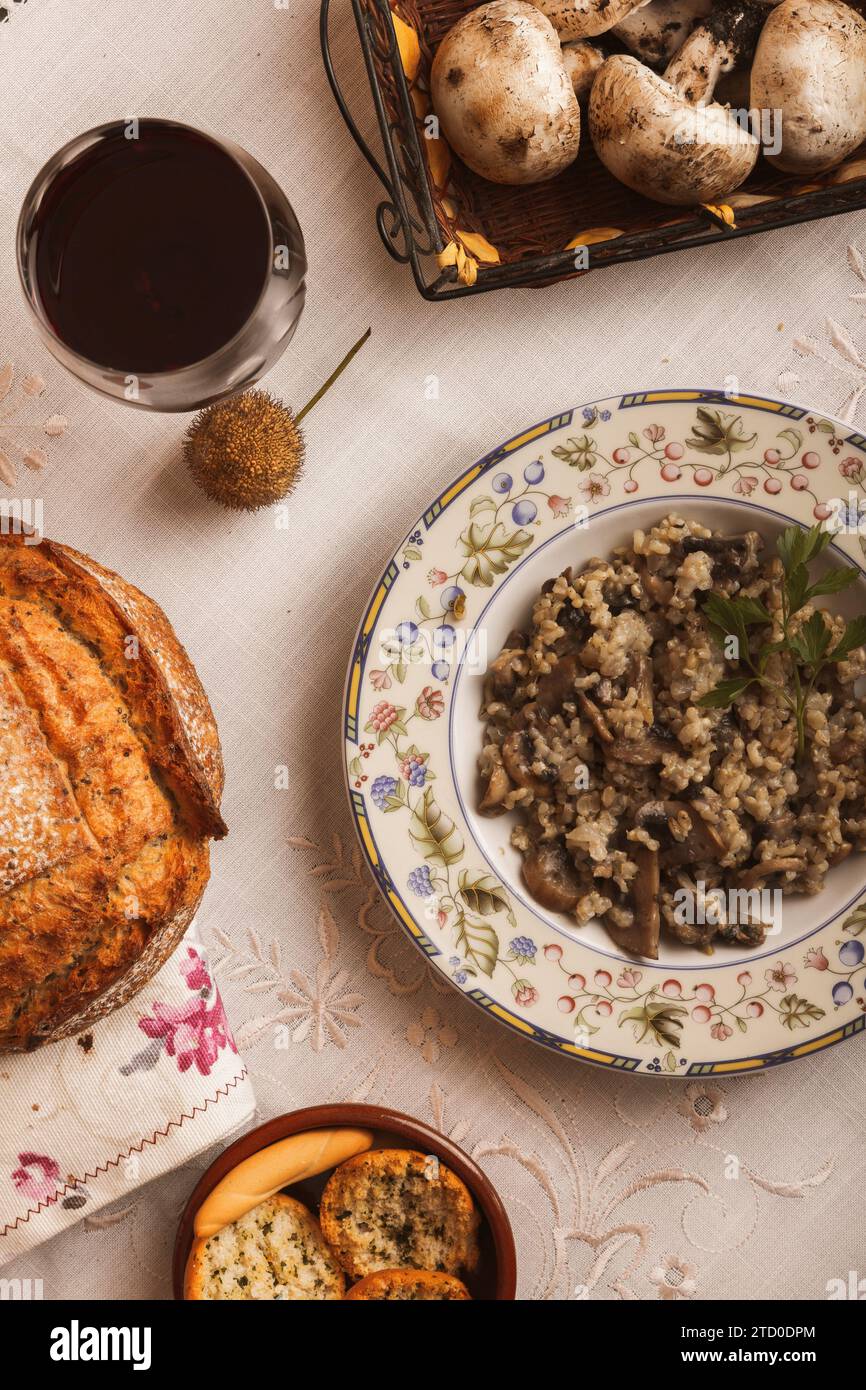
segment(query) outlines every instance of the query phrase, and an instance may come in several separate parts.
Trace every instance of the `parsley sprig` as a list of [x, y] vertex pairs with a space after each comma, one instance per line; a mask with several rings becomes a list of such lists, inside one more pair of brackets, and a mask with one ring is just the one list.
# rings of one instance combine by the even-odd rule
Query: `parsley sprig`
[[[765, 641], [752, 653], [750, 629], [771, 626], [774, 620], [762, 602], [747, 596], [729, 597], [711, 592], [701, 608], [714, 638], [730, 660], [736, 660], [742, 669], [736, 676], [721, 681], [696, 703], [705, 708], [727, 708], [754, 683], [776, 692], [796, 717], [798, 755], [802, 757], [805, 746], [805, 715], [808, 699], [822, 671], [866, 643], [866, 614], [849, 621], [838, 643], [830, 650], [831, 633], [822, 610], [815, 610], [805, 622], [795, 626], [793, 620], [814, 597], [842, 592], [859, 578], [857, 567], [833, 567], [811, 584], [809, 568], [831, 542], [832, 534], [816, 526], [807, 531], [793, 525], [785, 529], [775, 543], [785, 572], [782, 587], [781, 638], [772, 642]], [[782, 684], [766, 675], [769, 658], [776, 653], [786, 653], [790, 659], [790, 682]]]

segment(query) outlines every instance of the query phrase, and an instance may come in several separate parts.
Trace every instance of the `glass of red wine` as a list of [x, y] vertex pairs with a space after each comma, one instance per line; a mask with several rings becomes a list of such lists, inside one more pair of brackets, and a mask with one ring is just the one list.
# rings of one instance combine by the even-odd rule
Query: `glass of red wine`
[[77, 137], [55, 154], [35, 178], [22, 207], [17, 234], [18, 267], [25, 295], [47, 348], [77, 377], [102, 393], [137, 406], [163, 411], [191, 411], [248, 387], [270, 369], [290, 342], [304, 306], [306, 261], [302, 234], [293, 210], [278, 185], [255, 159], [235, 145], [173, 121], [142, 118], [103, 125]]

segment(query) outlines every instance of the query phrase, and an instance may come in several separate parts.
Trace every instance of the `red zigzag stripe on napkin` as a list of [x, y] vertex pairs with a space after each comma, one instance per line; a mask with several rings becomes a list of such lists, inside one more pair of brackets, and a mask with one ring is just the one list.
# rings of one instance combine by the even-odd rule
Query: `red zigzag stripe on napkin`
[[0, 1228], [0, 1238], [29, 1221], [30, 1217], [39, 1214], [60, 1199], [70, 1190], [82, 1183], [95, 1179], [131, 1156], [133, 1152], [141, 1153], [146, 1145], [155, 1146], [160, 1138], [167, 1137], [172, 1129], [180, 1128], [185, 1121], [194, 1119], [196, 1115], [204, 1113], [211, 1106], [218, 1104], [220, 1099], [228, 1096], [229, 1092], [248, 1076], [245, 1068], [240, 1074], [220, 1088], [201, 1105], [194, 1106], [190, 1112], [183, 1112], [178, 1119], [169, 1121], [165, 1128], [155, 1130], [151, 1136], [145, 1136], [139, 1143], [132, 1145], [125, 1151], [97, 1166], [93, 1172], [88, 1171], [80, 1178], [73, 1177], [49, 1198], [39, 1202], [37, 1206], [29, 1209], [25, 1215], [16, 1217], [14, 1221]]

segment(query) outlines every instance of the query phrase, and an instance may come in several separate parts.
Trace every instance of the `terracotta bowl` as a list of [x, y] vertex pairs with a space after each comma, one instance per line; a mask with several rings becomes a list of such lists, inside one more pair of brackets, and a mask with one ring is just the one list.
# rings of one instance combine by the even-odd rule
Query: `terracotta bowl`
[[[355, 1104], [335, 1104], [300, 1110], [278, 1117], [241, 1137], [221, 1154], [205, 1172], [189, 1198], [178, 1227], [173, 1258], [173, 1287], [175, 1300], [183, 1300], [184, 1274], [192, 1243], [195, 1215], [203, 1202], [217, 1184], [232, 1168], [258, 1151], [282, 1139], [308, 1130], [343, 1126], [366, 1128], [374, 1132], [374, 1148], [389, 1147], [410, 1148], [438, 1157], [467, 1185], [481, 1214], [479, 1270], [465, 1281], [474, 1300], [514, 1301], [516, 1294], [516, 1252], [509, 1220], [497, 1192], [479, 1166], [456, 1144], [425, 1124], [399, 1112], [375, 1106]], [[315, 1210], [329, 1172], [309, 1181], [292, 1185], [287, 1191]]]

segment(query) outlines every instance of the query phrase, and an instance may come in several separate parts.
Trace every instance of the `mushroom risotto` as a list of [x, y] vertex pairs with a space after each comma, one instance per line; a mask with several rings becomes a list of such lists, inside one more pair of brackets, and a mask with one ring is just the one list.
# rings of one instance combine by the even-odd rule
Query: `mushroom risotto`
[[[605, 559], [591, 558], [578, 573], [569, 569], [544, 583], [527, 629], [513, 631], [485, 677], [480, 811], [492, 815], [516, 810], [522, 819], [512, 832], [527, 889], [541, 905], [584, 922], [599, 917], [618, 947], [656, 959], [661, 928], [682, 942], [710, 951], [713, 939], [757, 946], [768, 928], [764, 890], [816, 895], [833, 865], [866, 846], [866, 701], [854, 688], [866, 669], [866, 619], [848, 622], [811, 602], [818, 593], [832, 593], [855, 581], [857, 570], [836, 570], [812, 584], [807, 565], [828, 545], [828, 534], [791, 528], [767, 551], [758, 532], [726, 536], [671, 514]], [[713, 912], [700, 911], [709, 894], [717, 906]], [[724, 909], [732, 897], [740, 910]]]

